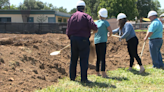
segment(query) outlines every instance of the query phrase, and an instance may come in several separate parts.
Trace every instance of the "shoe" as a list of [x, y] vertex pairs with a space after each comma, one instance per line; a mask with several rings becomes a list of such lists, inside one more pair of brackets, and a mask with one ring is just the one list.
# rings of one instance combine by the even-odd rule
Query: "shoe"
[[110, 77], [107, 76], [103, 76], [101, 77], [109, 79]]
[[75, 81], [75, 79], [70, 79], [70, 81]]
[[164, 70], [164, 66], [163, 67], [159, 67]]
[[132, 67], [129, 67], [130, 68], [126, 70], [128, 71], [132, 71]]
[[98, 76], [102, 76], [100, 74], [96, 74]]
[[105, 78], [109, 78], [106, 73], [107, 72], [102, 72], [102, 77]]
[[141, 68], [139, 72], [140, 74], [145, 72], [145, 69], [143, 68], [142, 69]]
[[94, 83], [92, 81], [86, 80], [84, 81], [80, 81], [83, 83]]

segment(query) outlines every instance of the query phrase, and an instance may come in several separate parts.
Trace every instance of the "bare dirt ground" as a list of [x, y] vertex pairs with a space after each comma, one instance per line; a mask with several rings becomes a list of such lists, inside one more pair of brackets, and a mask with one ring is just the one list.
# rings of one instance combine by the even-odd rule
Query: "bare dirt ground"
[[[70, 42], [66, 35], [64, 34], [54, 34], [50, 33], [48, 34], [44, 34], [40, 35], [34, 34], [0, 34], [0, 92], [21, 92], [19, 91], [26, 92], [33, 91], [37, 89], [42, 89], [52, 85], [55, 83], [57, 83], [58, 79], [68, 76], [69, 72], [70, 56], [70, 47], [62, 51], [59, 55], [55, 56], [50, 56], [49, 54], [54, 51], [58, 51], [59, 50], [65, 46], [70, 43]], [[129, 66], [129, 56], [128, 54], [125, 40], [119, 41], [118, 38], [114, 37], [109, 37], [111, 38], [108, 38], [107, 46], [106, 63], [106, 69], [109, 70], [113, 70], [119, 68], [124, 68]], [[147, 40], [146, 44], [142, 58], [142, 61], [143, 65], [153, 64], [150, 57], [148, 45], [148, 41]], [[143, 39], [146, 34], [145, 32], [141, 32], [136, 34], [139, 39], [138, 52], [140, 56], [143, 44]], [[95, 74], [95, 62], [90, 62], [89, 68], [88, 70], [88, 74]], [[78, 64], [77, 71], [79, 75], [80, 73], [79, 62]], [[164, 53], [164, 49], [162, 49], [161, 52]], [[164, 46], [161, 47], [164, 48]]]

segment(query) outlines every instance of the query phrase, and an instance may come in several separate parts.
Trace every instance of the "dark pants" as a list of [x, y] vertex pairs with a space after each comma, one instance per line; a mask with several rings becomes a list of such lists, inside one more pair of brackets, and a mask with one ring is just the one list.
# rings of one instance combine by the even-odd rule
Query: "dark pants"
[[131, 39], [127, 41], [127, 46], [130, 57], [130, 67], [132, 67], [134, 62], [134, 58], [135, 58], [140, 66], [142, 65], [141, 60], [137, 53], [138, 39], [137, 37], [135, 37], [131, 38]]
[[100, 43], [95, 45], [96, 49], [97, 58], [96, 67], [96, 71], [99, 72], [100, 63], [101, 61], [101, 71], [105, 71], [105, 63], [106, 49], [106, 42], [102, 43]]
[[70, 74], [70, 78], [71, 80], [75, 80], [76, 76], [76, 69], [77, 65], [78, 57], [80, 57], [80, 61], [81, 73], [81, 81], [86, 81], [87, 79], [88, 62], [90, 47], [90, 43], [89, 38], [75, 36], [71, 36], [71, 57], [70, 68], [70, 72], [69, 70]]

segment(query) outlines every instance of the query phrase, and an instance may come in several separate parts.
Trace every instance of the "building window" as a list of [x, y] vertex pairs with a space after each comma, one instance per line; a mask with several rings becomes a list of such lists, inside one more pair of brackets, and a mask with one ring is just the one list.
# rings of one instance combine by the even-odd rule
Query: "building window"
[[61, 23], [62, 22], [62, 18], [58, 18], [58, 22]]
[[64, 18], [63, 21], [64, 22], [66, 23], [67, 21], [68, 20]]
[[55, 22], [55, 17], [48, 17], [48, 23], [55, 23], [56, 21]]
[[0, 17], [0, 22], [2, 23], [7, 22], [11, 22], [11, 18], [9, 17]]
[[27, 22], [32, 22], [33, 23], [34, 22], [33, 17], [28, 17], [27, 20]]

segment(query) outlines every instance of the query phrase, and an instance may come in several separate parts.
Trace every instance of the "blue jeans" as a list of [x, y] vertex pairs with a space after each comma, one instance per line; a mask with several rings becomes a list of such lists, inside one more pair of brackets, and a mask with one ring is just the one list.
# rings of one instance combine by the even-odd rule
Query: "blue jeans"
[[161, 39], [150, 39], [149, 42], [149, 49], [153, 64], [153, 68], [154, 67], [158, 68], [163, 67], [162, 55], [161, 54], [160, 50], [163, 43], [163, 40]]
[[90, 43], [89, 38], [84, 37], [72, 36], [70, 37], [71, 43], [71, 56], [70, 69], [69, 74], [70, 72], [70, 78], [71, 80], [75, 80], [76, 76], [76, 69], [77, 65], [78, 57], [80, 57], [80, 61], [81, 75], [81, 81], [86, 81], [87, 79], [88, 62], [90, 47]]

